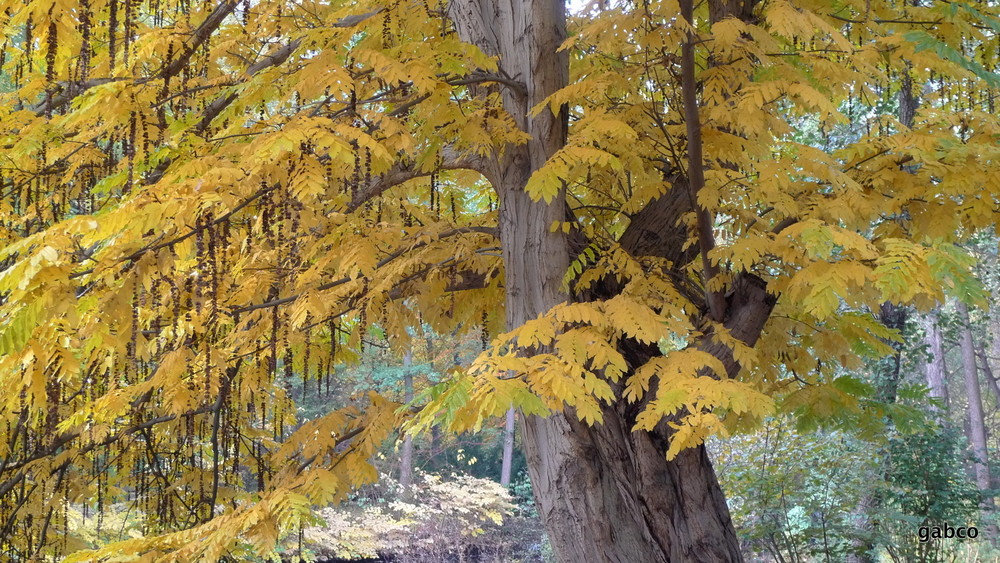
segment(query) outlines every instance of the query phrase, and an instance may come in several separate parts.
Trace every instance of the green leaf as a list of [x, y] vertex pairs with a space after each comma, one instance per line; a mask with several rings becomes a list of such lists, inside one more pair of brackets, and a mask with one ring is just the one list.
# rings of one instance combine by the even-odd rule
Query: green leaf
[[983, 80], [991, 87], [1000, 89], [1000, 74], [988, 70], [976, 61], [963, 55], [957, 50], [924, 31], [916, 30], [902, 34], [907, 41], [915, 44], [917, 52], [931, 50], [943, 59], [954, 63], [971, 72]]

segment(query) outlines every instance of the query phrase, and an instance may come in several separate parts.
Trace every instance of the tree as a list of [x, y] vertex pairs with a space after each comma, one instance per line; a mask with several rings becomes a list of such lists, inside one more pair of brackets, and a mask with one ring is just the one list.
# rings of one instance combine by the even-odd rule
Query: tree
[[926, 379], [929, 390], [929, 397], [936, 402], [931, 407], [939, 424], [944, 425], [947, 419], [949, 400], [947, 381], [947, 373], [942, 333], [940, 326], [938, 310], [932, 310], [923, 320], [925, 339], [928, 349], [928, 356], [925, 366]]
[[[402, 487], [406, 488], [410, 486], [412, 482], [413, 464], [413, 437], [408, 435], [403, 440], [403, 444], [400, 459], [400, 471], [399, 482]], [[404, 353], [403, 360], [403, 365], [405, 370], [403, 383], [404, 387], [404, 402], [408, 404], [414, 399], [414, 393], [413, 374], [411, 370], [413, 353], [412, 350], [408, 350]]]
[[[947, 291], [973, 303], [981, 294], [957, 241], [994, 223], [998, 121], [993, 111], [996, 19], [992, 5], [727, 1], [600, 4], [568, 30], [561, 0], [421, 3], [38, 1], [7, 5], [2, 69], [14, 86], [0, 98], [3, 175], [0, 376], [8, 393], [0, 404], [0, 536], [3, 550], [16, 559], [77, 551], [75, 561], [127, 552], [180, 560], [235, 558], [271, 550], [281, 534], [304, 526], [311, 505], [341, 500], [351, 487], [375, 478], [366, 458], [410, 413], [376, 395], [296, 429], [284, 384], [297, 372], [318, 385], [335, 362], [350, 359], [376, 328], [401, 352], [411, 344], [408, 328], [424, 322], [439, 335], [484, 329], [497, 337], [469, 369], [426, 393], [427, 405], [411, 425], [471, 429], [515, 406], [523, 412], [523, 436], [536, 497], [558, 558], [567, 561], [739, 561], [741, 556], [725, 502], [702, 443], [706, 436], [749, 426], [779, 408], [810, 418], [860, 410], [851, 379], [838, 376], [862, 355], [888, 354], [893, 333], [873, 316], [883, 302], [927, 308]], [[144, 519], [147, 535], [88, 552], [69, 529], [70, 513], [94, 500], [99, 519], [108, 503], [125, 501]], [[795, 124], [811, 119], [822, 131], [843, 119], [842, 103], [868, 125], [866, 133], [835, 152], [791, 139]], [[903, 75], [930, 89], [909, 128], [880, 108], [900, 89]]]
[[[963, 375], [968, 403], [968, 418], [969, 440], [974, 458], [973, 464], [977, 486], [983, 496], [982, 508], [987, 517], [994, 508], [993, 500], [991, 495], [992, 485], [989, 466], [989, 455], [983, 405], [979, 380], [979, 374], [968, 309], [964, 303], [959, 302], [955, 305], [959, 324], [960, 341], [959, 341], [963, 367]], [[995, 525], [991, 525], [987, 532], [992, 542], [996, 539]]]

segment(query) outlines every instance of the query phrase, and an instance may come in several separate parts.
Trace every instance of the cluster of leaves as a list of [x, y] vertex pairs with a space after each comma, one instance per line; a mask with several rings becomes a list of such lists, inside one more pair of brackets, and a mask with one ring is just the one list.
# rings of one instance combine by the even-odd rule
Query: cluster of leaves
[[[957, 243], [971, 231], [994, 225], [996, 178], [988, 172], [996, 161], [998, 126], [989, 91], [994, 63], [992, 17], [973, 8], [859, 3], [767, 2], [753, 24], [730, 17], [709, 25], [699, 17], [694, 30], [705, 42], [700, 109], [707, 181], [696, 197], [722, 228], [708, 257], [720, 272], [709, 284], [680, 249], [668, 259], [623, 250], [628, 228], [670, 190], [686, 189], [685, 125], [676, 54], [691, 28], [674, 17], [675, 4], [654, 2], [634, 13], [626, 5], [600, 12], [582, 23], [565, 46], [573, 52], [571, 84], [545, 102], [552, 111], [568, 106], [572, 126], [568, 144], [531, 178], [526, 189], [547, 202], [565, 189], [576, 206], [576, 222], [552, 224], [552, 230], [580, 231], [589, 244], [574, 259], [563, 282], [571, 295], [589, 302], [561, 305], [496, 340], [490, 355], [477, 361], [464, 379], [435, 395], [423, 423], [442, 422], [456, 429], [475, 428], [513, 403], [532, 414], [567, 407], [588, 423], [601, 423], [603, 405], [622, 397], [641, 406], [634, 428], [649, 430], [666, 418], [675, 426], [669, 456], [714, 434], [781, 410], [821, 414], [859, 408], [841, 369], [861, 367], [864, 358], [889, 353], [895, 335], [870, 314], [886, 301], [929, 308], [947, 292], [980, 303], [985, 293], [969, 271], [973, 262]], [[781, 295], [756, 350], [766, 350], [766, 359], [704, 315], [703, 293], [733, 286], [747, 271], [767, 280], [767, 291]], [[673, 339], [689, 343], [638, 367], [628, 366], [619, 352], [623, 341], [653, 343]], [[905, 125], [890, 113], [901, 89], [923, 98], [913, 125]], [[820, 131], [848, 130], [824, 152], [795, 129], [807, 116]], [[616, 279], [617, 294], [602, 301], [589, 297], [608, 278]], [[983, 55], [974, 61], [943, 48], [960, 43]], [[705, 353], [711, 340], [729, 349], [731, 358]], [[918, 21], [935, 21], [932, 30], [910, 33]], [[687, 247], [698, 246], [696, 228], [687, 229]], [[791, 388], [798, 396], [776, 403]], [[649, 397], [650, 381], [663, 382]], [[680, 221], [693, 225], [693, 210]]]
[[[800, 432], [787, 420], [771, 419], [758, 433], [711, 442], [711, 448], [738, 532], [747, 554], [762, 553], [782, 561], [841, 560], [870, 544], [882, 547], [894, 561], [944, 561], [964, 548], [963, 543], [955, 539], [921, 542], [918, 531], [921, 526], [984, 526], [977, 518], [980, 495], [964, 471], [965, 441], [953, 430], [929, 425], [916, 432], [891, 434], [884, 459], [871, 454], [877, 445], [841, 431]], [[860, 511], [864, 498], [880, 498], [872, 529], [859, 528]]]
[[954, 540], [933, 538], [929, 541], [923, 541], [913, 532], [922, 526], [939, 528], [965, 526], [978, 526], [982, 530], [986, 530], [986, 523], [979, 519], [979, 506], [982, 496], [966, 473], [964, 464], [968, 457], [964, 438], [955, 428], [931, 426], [922, 432], [896, 435], [890, 441], [890, 456], [886, 478], [889, 486], [884, 488], [885, 504], [877, 533], [894, 560], [921, 562], [945, 561], [961, 547], [960, 542]]
[[[486, 114], [481, 101], [454, 106], [458, 122], [436, 111], [451, 104], [453, 81], [467, 69], [490, 70], [495, 62], [466, 47], [442, 23], [440, 7], [380, 4], [127, 2], [99, 1], [10, 3], [4, 6], [2, 70], [13, 86], [2, 95], [2, 274], [0, 278], [0, 380], [7, 392], [0, 403], [0, 544], [15, 559], [65, 553], [71, 520], [65, 507], [90, 502], [98, 513], [121, 501], [146, 517], [145, 538], [74, 556], [84, 561], [124, 553], [192, 560], [270, 551], [281, 532], [301, 527], [311, 507], [341, 500], [352, 488], [377, 478], [368, 458], [399, 423], [398, 405], [373, 396], [291, 431], [298, 423], [288, 388], [297, 373], [314, 386], [329, 388], [334, 365], [354, 359], [370, 325], [378, 323], [396, 343], [409, 340], [405, 327], [416, 324], [415, 307], [441, 331], [498, 323], [495, 282], [479, 290], [482, 299], [450, 301], [442, 293], [470, 276], [489, 280], [498, 260], [480, 251], [490, 239], [488, 202], [437, 178], [399, 190], [376, 205], [361, 205], [390, 186], [458, 166], [461, 155], [485, 150], [473, 137], [502, 143], [517, 130], [501, 115]], [[425, 59], [412, 59], [408, 42], [420, 42]], [[407, 287], [408, 305], [389, 298]], [[456, 138], [445, 155], [439, 139]]]
[[710, 444], [721, 484], [726, 493], [737, 530], [747, 553], [766, 553], [776, 560], [803, 561], [819, 558], [842, 561], [852, 549], [852, 539], [858, 531], [852, 514], [861, 495], [874, 485], [868, 478], [877, 462], [869, 453], [871, 445], [842, 432], [799, 432], [787, 419], [771, 419], [755, 434], [737, 436], [724, 440], [714, 440]]

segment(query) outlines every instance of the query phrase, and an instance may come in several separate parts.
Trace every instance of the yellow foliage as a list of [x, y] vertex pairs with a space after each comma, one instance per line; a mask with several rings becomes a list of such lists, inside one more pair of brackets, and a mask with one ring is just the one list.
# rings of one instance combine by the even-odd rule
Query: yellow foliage
[[[307, 524], [312, 506], [339, 501], [352, 488], [377, 478], [368, 460], [383, 439], [401, 426], [476, 429], [513, 406], [532, 416], [565, 409], [592, 425], [634, 406], [636, 430], [669, 433], [669, 457], [743, 421], [809, 402], [817, 413], [850, 403], [845, 389], [800, 389], [791, 380], [818, 381], [887, 349], [894, 336], [871, 314], [884, 302], [928, 308], [948, 294], [976, 304], [985, 296], [959, 243], [996, 223], [1000, 122], [992, 105], [997, 93], [996, 6], [951, 3], [847, 2], [835, 14], [820, 0], [762, 2], [754, 18], [714, 20], [707, 2], [685, 23], [674, 0], [603, 9], [574, 21], [562, 48], [570, 60], [570, 83], [536, 100], [525, 79], [505, 72], [503, 59], [463, 42], [443, 8], [423, 2], [142, 2], [33, 0], [3, 3], [0, 76], [0, 336], [0, 548], [23, 559], [192, 561], [269, 554], [285, 533]], [[290, 374], [325, 382], [376, 333], [402, 351], [424, 327], [442, 335], [480, 334], [493, 341], [473, 363], [423, 394], [418, 415], [375, 395], [300, 427], [285, 383]], [[519, 179], [533, 209], [558, 210], [543, 227], [569, 254], [553, 287], [534, 288], [563, 302], [544, 312], [532, 302], [526, 324], [506, 326], [524, 304], [505, 268], [538, 240], [512, 246], [514, 197], [489, 185], [518, 166], [510, 156], [533, 136], [523, 125], [548, 114], [565, 116], [569, 133]], [[109, 516], [123, 503], [143, 516], [140, 536], [78, 552], [80, 537], [57, 541], [74, 508], [86, 505]], [[693, 33], [705, 184], [692, 193], [680, 51]], [[744, 331], [737, 314], [749, 280], [778, 302], [760, 330]], [[922, 98], [912, 121], [879, 113], [905, 84]]]

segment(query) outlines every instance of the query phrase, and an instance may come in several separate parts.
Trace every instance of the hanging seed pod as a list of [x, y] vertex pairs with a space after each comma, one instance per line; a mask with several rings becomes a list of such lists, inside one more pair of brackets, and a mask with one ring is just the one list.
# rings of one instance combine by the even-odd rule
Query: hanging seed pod
[[123, 62], [127, 70], [129, 65], [130, 53], [132, 44], [133, 8], [134, 0], [124, 0], [124, 10], [123, 49]]
[[338, 343], [337, 324], [334, 319], [328, 319], [327, 326], [330, 336], [330, 344], [327, 371], [327, 391], [329, 388], [329, 381], [333, 373], [334, 367], [336, 363], [337, 343]]
[[311, 339], [311, 329], [309, 328], [311, 324], [311, 313], [307, 313], [305, 320], [304, 349], [302, 367], [302, 392], [301, 396], [304, 401], [307, 395], [306, 393], [307, 383], [309, 379], [310, 371]]
[[27, 64], [27, 72], [33, 72], [32, 54], [33, 52], [33, 43], [34, 39], [32, 35], [33, 31], [33, 14], [29, 14], [25, 26], [24, 57]]
[[[276, 306], [272, 307], [270, 353], [270, 357], [269, 370], [272, 382], [277, 375], [277, 352], [279, 333], [279, 327], [280, 325], [278, 309]], [[271, 291], [275, 297], [277, 297], [277, 291]]]
[[69, 484], [68, 479], [63, 487], [62, 510], [62, 523], [63, 523], [61, 552], [57, 555], [56, 560], [60, 559], [63, 554], [68, 554], [69, 550], [68, 548], [69, 530], [69, 507], [70, 501]]
[[[229, 218], [227, 218], [222, 221], [221, 226], [221, 230], [220, 234], [221, 236], [219, 244], [222, 249], [228, 248], [230, 239], [231, 225]], [[223, 258], [226, 256], [223, 254]]]
[[109, 64], [110, 69], [114, 70], [116, 59], [116, 37], [118, 25], [118, 15], [117, 11], [118, 5], [118, 1], [109, 1], [109, 13], [108, 32], [109, 36], [108, 45], [110, 63]]
[[291, 349], [287, 344], [287, 339], [283, 353], [283, 365], [284, 385], [290, 396], [292, 392], [292, 382], [294, 374], [293, 371], [293, 357]]
[[263, 492], [265, 489], [265, 469], [262, 450], [263, 448], [259, 440], [255, 441], [255, 450], [254, 455], [257, 462], [257, 488], [258, 492]]
[[430, 176], [429, 193], [429, 209], [433, 212], [435, 208], [435, 199], [437, 190], [436, 171], [433, 171]]
[[192, 310], [194, 303], [194, 298], [195, 286], [193, 278], [189, 276], [185, 279], [183, 291], [185, 299], [184, 316], [186, 323], [192, 323]]
[[[127, 144], [125, 149], [127, 161], [127, 166], [128, 172], [126, 184], [124, 190], [126, 193], [130, 192], [134, 182], [134, 160], [135, 154], [137, 118], [136, 114], [133, 110], [130, 114]], [[132, 100], [135, 104], [135, 98], [133, 95]]]
[[283, 323], [282, 323], [284, 330], [281, 331], [282, 340], [281, 344], [283, 353], [283, 368], [286, 381], [290, 380], [292, 375], [292, 357], [289, 337], [289, 333], [291, 329], [290, 321], [287, 312], [283, 315]]
[[206, 219], [208, 226], [207, 233], [208, 237], [208, 274], [210, 285], [210, 292], [211, 306], [208, 324], [210, 331], [214, 332], [217, 326], [219, 294], [219, 282], [217, 256], [217, 240], [216, 229], [213, 224], [211, 211]]
[[361, 159], [358, 150], [359, 149], [357, 141], [352, 140], [351, 144], [354, 154], [354, 168], [350, 183], [350, 187], [351, 201], [356, 201], [358, 197], [360, 179], [361, 177]]
[[141, 127], [142, 139], [142, 154], [144, 157], [148, 157], [150, 144], [149, 129], [144, 118], [140, 125]]
[[[56, 20], [53, 16], [53, 11], [54, 7], [50, 7], [48, 15], [50, 20], [48, 31], [46, 58], [46, 81], [51, 87], [56, 79], [56, 57], [58, 46], [58, 29], [56, 24]], [[52, 115], [50, 106], [47, 111], [49, 117]]]
[[372, 158], [371, 151], [369, 147], [365, 147], [364, 153], [365, 157], [364, 164], [364, 186], [367, 188], [371, 184], [372, 166]]
[[195, 237], [196, 259], [195, 273], [197, 277], [197, 281], [194, 285], [194, 293], [195, 309], [197, 314], [201, 314], [203, 289], [205, 283], [206, 271], [205, 257], [206, 255], [204, 231], [205, 227], [203, 216], [197, 216], [195, 222]]
[[488, 348], [489, 344], [488, 321], [488, 313], [485, 309], [482, 311], [481, 322], [481, 348], [484, 352]]
[[133, 285], [133, 290], [131, 306], [131, 314], [130, 337], [127, 347], [127, 355], [129, 362], [129, 368], [125, 372], [126, 382], [131, 371], [131, 375], [137, 375], [137, 348], [139, 324], [139, 294], [141, 290], [141, 284], [136, 280]]
[[385, 10], [384, 13], [383, 20], [382, 33], [383, 47], [387, 48], [391, 46], [392, 39], [391, 28], [391, 10]]
[[[279, 442], [284, 441], [285, 431], [285, 413], [287, 408], [286, 400], [278, 400], [278, 410], [275, 410], [275, 414], [276, 420], [274, 425], [276, 433], [275, 439]], [[269, 466], [269, 470], [273, 470]]]
[[267, 412], [267, 406], [266, 398], [262, 393], [260, 397], [259, 408], [259, 416], [260, 428], [262, 429], [266, 426]]
[[272, 242], [271, 233], [272, 207], [270, 204], [270, 197], [268, 197], [268, 201], [263, 204], [263, 208], [261, 212], [261, 228], [266, 239], [270, 243]]

